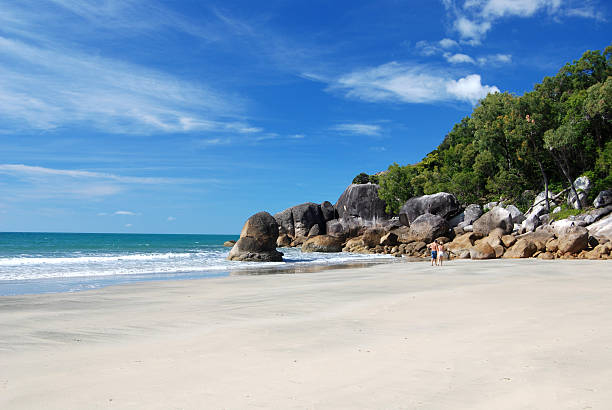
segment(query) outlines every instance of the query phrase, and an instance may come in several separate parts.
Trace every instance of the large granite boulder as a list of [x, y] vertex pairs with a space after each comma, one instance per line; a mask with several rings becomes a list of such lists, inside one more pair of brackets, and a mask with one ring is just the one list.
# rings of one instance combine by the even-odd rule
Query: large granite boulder
[[505, 258], [528, 258], [534, 255], [538, 251], [538, 247], [533, 241], [528, 238], [521, 238], [509, 249], [508, 249], [503, 256]]
[[302, 252], [341, 252], [342, 250], [343, 241], [340, 238], [327, 235], [320, 235], [311, 238], [306, 241], [302, 246]]
[[506, 235], [512, 232], [514, 227], [510, 212], [502, 207], [497, 206], [484, 214], [473, 223], [473, 232], [481, 235], [486, 236], [493, 230], [500, 227]]
[[281, 234], [286, 234], [294, 238], [301, 236], [307, 237], [312, 227], [318, 225], [320, 234], [325, 232], [325, 222], [320, 205], [313, 203], [303, 203], [305, 204], [296, 205], [274, 215], [274, 217], [279, 225]]
[[365, 225], [374, 223], [375, 224], [381, 220], [389, 219], [390, 216], [385, 212], [386, 203], [378, 197], [379, 186], [376, 184], [351, 184], [342, 194], [335, 205], [335, 208], [338, 214], [339, 219], [361, 218]]
[[492, 259], [496, 258], [496, 253], [493, 247], [486, 241], [481, 241], [473, 247], [469, 249], [470, 258], [475, 260]]
[[518, 224], [522, 223], [526, 218], [524, 214], [514, 205], [510, 204], [505, 207], [506, 210], [510, 212], [510, 214], [512, 217], [513, 223]]
[[604, 190], [606, 191], [601, 191], [595, 199], [592, 205], [596, 208], [600, 208], [605, 207], [612, 204], [612, 190]]
[[588, 226], [587, 228], [590, 234], [600, 240], [605, 239], [612, 241], [612, 215], [607, 215], [609, 216], [603, 218], [596, 222]]
[[283, 253], [276, 251], [277, 240], [279, 233], [279, 227], [274, 217], [266, 212], [259, 212], [248, 219], [243, 227], [240, 237], [229, 253], [228, 259], [236, 261], [255, 261], [259, 262], [282, 261]]
[[562, 253], [577, 253], [587, 248], [588, 242], [589, 233], [586, 228], [577, 226], [573, 226], [564, 230], [564, 231], [559, 234], [558, 241], [558, 250]]
[[373, 248], [380, 244], [381, 238], [385, 235], [385, 231], [381, 228], [370, 228], [366, 229], [362, 236], [362, 238], [366, 246]]
[[535, 231], [537, 227], [541, 224], [540, 218], [538, 215], [534, 214], [530, 214], [527, 218], [522, 221], [521, 228], [521, 233], [531, 232]]
[[355, 237], [361, 235], [366, 228], [364, 226], [364, 222], [361, 218], [355, 217], [349, 217], [341, 219], [334, 219], [326, 222], [326, 234], [329, 235], [341, 238]]
[[447, 221], [441, 216], [426, 213], [417, 217], [410, 225], [410, 236], [416, 241], [430, 242], [439, 237], [444, 236], [448, 233], [449, 229]]
[[463, 230], [466, 226], [472, 226], [475, 221], [483, 215], [483, 211], [481, 206], [477, 204], [469, 204], [465, 209], [462, 214], [463, 214], [463, 219], [457, 226]]
[[401, 223], [408, 226], [420, 216], [427, 213], [447, 219], [459, 213], [461, 209], [459, 202], [454, 195], [444, 192], [440, 192], [432, 195], [426, 195], [410, 198], [402, 207], [399, 215]]
[[324, 201], [324, 202], [320, 204], [321, 213], [324, 221], [326, 222], [335, 219], [337, 219], [337, 212], [333, 205], [328, 201]]
[[[592, 186], [591, 182], [587, 176], [581, 176], [574, 181], [574, 187], [578, 195], [578, 197], [583, 208], [587, 206], [587, 196], [590, 191]], [[570, 190], [567, 197], [567, 204], [575, 209], [579, 209], [578, 201], [574, 192]]]

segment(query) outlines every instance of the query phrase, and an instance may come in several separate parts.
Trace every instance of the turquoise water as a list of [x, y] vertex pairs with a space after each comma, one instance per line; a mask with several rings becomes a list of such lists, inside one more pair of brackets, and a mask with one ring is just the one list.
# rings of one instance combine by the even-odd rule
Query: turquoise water
[[303, 253], [298, 249], [279, 249], [285, 253], [284, 262], [264, 263], [227, 261], [229, 249], [222, 246], [225, 241], [238, 239], [238, 235], [189, 235], [133, 234], [57, 233], [0, 233], [0, 295], [7, 295], [88, 290], [115, 284], [154, 280], [185, 279], [226, 276], [235, 271], [258, 271], [265, 268], [284, 268], [294, 266], [319, 265], [332, 265], [381, 258], [373, 255]]

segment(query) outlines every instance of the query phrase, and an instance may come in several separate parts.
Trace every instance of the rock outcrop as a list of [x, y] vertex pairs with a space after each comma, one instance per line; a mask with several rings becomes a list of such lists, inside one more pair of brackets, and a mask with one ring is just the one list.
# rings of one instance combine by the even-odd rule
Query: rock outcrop
[[427, 213], [439, 216], [444, 219], [448, 219], [460, 212], [460, 204], [454, 195], [443, 192], [431, 195], [426, 195], [410, 198], [402, 207], [399, 214], [400, 220], [402, 224], [408, 226], [420, 216]]
[[274, 217], [266, 212], [259, 212], [248, 219], [243, 227], [240, 237], [229, 253], [228, 259], [235, 261], [255, 261], [259, 262], [282, 261], [283, 254], [276, 250], [277, 241], [279, 233], [279, 227]]
[[359, 218], [365, 223], [375, 224], [380, 221], [391, 218], [386, 212], [386, 203], [378, 197], [378, 192], [379, 186], [375, 184], [351, 184], [342, 194], [335, 205], [339, 219], [344, 219]]
[[503, 208], [497, 206], [484, 214], [477, 220], [473, 224], [473, 232], [474, 232], [483, 236], [487, 236], [491, 231], [497, 228], [501, 228], [505, 234], [512, 233], [514, 226], [510, 212]]

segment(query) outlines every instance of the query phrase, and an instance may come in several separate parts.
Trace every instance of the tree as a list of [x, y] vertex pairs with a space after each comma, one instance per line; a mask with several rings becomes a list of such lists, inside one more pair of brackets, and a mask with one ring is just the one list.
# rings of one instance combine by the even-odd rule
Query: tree
[[388, 171], [379, 177], [379, 183], [380, 187], [378, 193], [380, 198], [386, 202], [386, 211], [390, 214], [398, 214], [401, 207], [407, 200], [413, 196], [413, 191], [410, 183], [412, 176], [410, 166], [400, 166], [396, 163], [389, 166]]

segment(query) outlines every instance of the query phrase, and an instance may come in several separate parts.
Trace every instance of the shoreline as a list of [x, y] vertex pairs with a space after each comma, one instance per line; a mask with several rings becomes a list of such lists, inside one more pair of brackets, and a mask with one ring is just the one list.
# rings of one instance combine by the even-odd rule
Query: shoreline
[[10, 296], [0, 297], [0, 398], [0, 407], [20, 409], [41, 407], [52, 409], [103, 408], [238, 408], [253, 407], [282, 408], [500, 408], [604, 408], [612, 398], [608, 380], [612, 379], [610, 347], [612, 314], [610, 262], [604, 261], [572, 260], [503, 260], [449, 262], [440, 268], [416, 263], [391, 263], [362, 268], [327, 270], [301, 275], [238, 275], [220, 278], [123, 284], [85, 292]]

